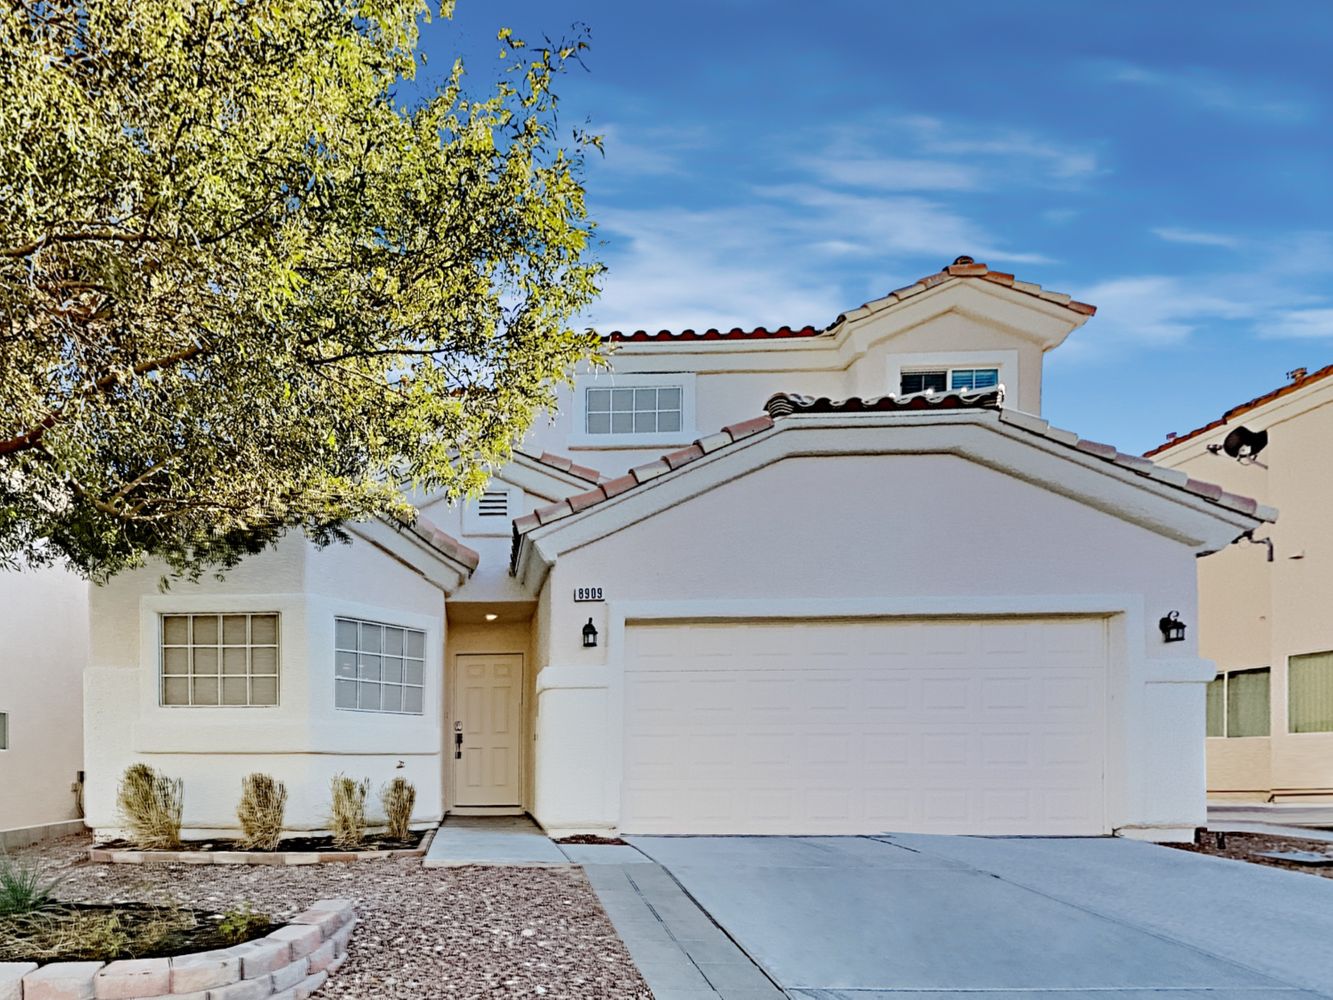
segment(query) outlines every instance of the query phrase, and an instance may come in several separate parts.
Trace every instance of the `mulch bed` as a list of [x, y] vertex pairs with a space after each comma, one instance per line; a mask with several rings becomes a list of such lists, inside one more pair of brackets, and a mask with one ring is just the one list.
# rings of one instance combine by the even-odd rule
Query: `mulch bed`
[[[349, 849], [334, 845], [331, 835], [285, 838], [278, 844], [277, 852], [341, 853]], [[430, 830], [411, 831], [407, 840], [389, 838], [386, 834], [368, 834], [358, 851], [412, 850], [418, 847]], [[261, 854], [274, 853], [246, 847], [233, 840], [213, 839], [201, 841], [183, 841], [176, 851], [219, 851]], [[98, 848], [110, 850], [139, 850], [138, 846], [123, 840], [115, 840], [97, 844]]]
[[278, 927], [262, 915], [251, 915], [243, 927], [230, 932], [223, 928], [224, 914], [172, 905], [150, 905], [139, 903], [98, 904], [58, 903], [29, 913], [0, 917], [0, 961], [22, 962], [75, 961], [111, 961], [121, 959], [160, 958], [229, 947], [267, 935]]
[[[1249, 862], [1333, 879], [1333, 867], [1311, 866], [1260, 856], [1260, 852], [1273, 851], [1308, 851], [1322, 853], [1333, 853], [1333, 843], [1302, 838], [1257, 833], [1205, 831], [1196, 844], [1171, 844], [1166, 846], [1195, 853]], [[1218, 847], [1215, 838], [1220, 834], [1224, 846]]]

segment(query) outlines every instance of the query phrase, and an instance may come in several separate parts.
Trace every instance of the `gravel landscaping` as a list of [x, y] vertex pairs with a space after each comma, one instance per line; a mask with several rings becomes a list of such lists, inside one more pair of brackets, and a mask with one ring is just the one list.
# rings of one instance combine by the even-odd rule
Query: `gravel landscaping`
[[1302, 865], [1278, 859], [1261, 856], [1261, 852], [1305, 851], [1319, 853], [1333, 852], [1333, 846], [1330, 842], [1267, 834], [1236, 832], [1226, 832], [1222, 834], [1223, 846], [1218, 847], [1215, 839], [1217, 834], [1209, 831], [1198, 844], [1172, 844], [1168, 846], [1182, 850], [1285, 869], [1333, 879], [1333, 867]]
[[171, 901], [220, 912], [247, 903], [281, 923], [319, 898], [351, 898], [361, 921], [351, 939], [348, 960], [317, 996], [322, 1000], [422, 1000], [426, 998], [541, 997], [577, 1000], [648, 1000], [652, 997], [581, 870], [548, 868], [422, 868], [419, 858], [291, 867], [155, 864], [150, 866], [93, 864], [87, 860], [88, 837], [73, 837], [12, 851], [14, 858], [45, 860], [64, 878], [57, 895], [68, 902]]

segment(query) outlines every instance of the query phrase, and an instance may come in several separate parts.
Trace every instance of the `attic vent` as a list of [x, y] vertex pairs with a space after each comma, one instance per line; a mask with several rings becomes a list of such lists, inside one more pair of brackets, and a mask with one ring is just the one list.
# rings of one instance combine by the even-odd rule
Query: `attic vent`
[[477, 513], [480, 518], [496, 518], [509, 519], [509, 494], [507, 490], [485, 491], [477, 502]]

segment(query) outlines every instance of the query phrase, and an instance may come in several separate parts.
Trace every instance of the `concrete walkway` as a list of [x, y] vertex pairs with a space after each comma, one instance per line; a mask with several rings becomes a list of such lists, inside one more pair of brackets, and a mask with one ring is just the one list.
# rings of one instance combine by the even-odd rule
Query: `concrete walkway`
[[999, 839], [894, 835], [874, 838], [688, 837], [629, 838], [636, 847], [653, 857], [790, 998], [805, 1000], [968, 1000], [983, 992], [988, 1000], [1099, 998], [1103, 1000], [1308, 1000], [1333, 994], [1333, 880], [1117, 839]]
[[529, 817], [450, 817], [442, 824], [430, 846], [423, 862], [425, 868], [471, 866], [563, 866], [572, 863]]

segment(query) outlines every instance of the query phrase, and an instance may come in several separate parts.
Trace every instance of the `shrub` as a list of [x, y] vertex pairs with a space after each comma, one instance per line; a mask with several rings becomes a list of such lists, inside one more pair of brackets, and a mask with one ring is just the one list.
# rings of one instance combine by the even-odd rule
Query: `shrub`
[[248, 849], [272, 851], [278, 847], [283, 826], [287, 794], [285, 785], [267, 774], [253, 773], [242, 778], [242, 797], [237, 810], [237, 815], [242, 831], [241, 844]]
[[415, 787], [402, 777], [396, 777], [382, 788], [380, 798], [387, 822], [387, 834], [392, 840], [405, 841], [409, 838], [409, 825], [416, 798]]
[[370, 786], [369, 778], [357, 783], [345, 775], [336, 774], [331, 781], [332, 805], [331, 830], [334, 844], [342, 849], [358, 849], [363, 845], [366, 826], [365, 803]]
[[21, 863], [4, 856], [0, 856], [0, 916], [9, 916], [33, 913], [52, 904], [54, 890], [60, 884], [61, 878], [46, 879], [43, 875], [41, 868], [32, 864]]
[[231, 944], [239, 944], [250, 940], [264, 932], [270, 927], [272, 922], [269, 914], [255, 912], [248, 903], [243, 903], [240, 907], [226, 911], [218, 925], [219, 933]]
[[139, 763], [127, 768], [120, 784], [117, 799], [121, 817], [130, 834], [130, 838], [140, 849], [173, 849], [179, 847], [183, 800], [183, 780], [170, 778], [145, 764]]

